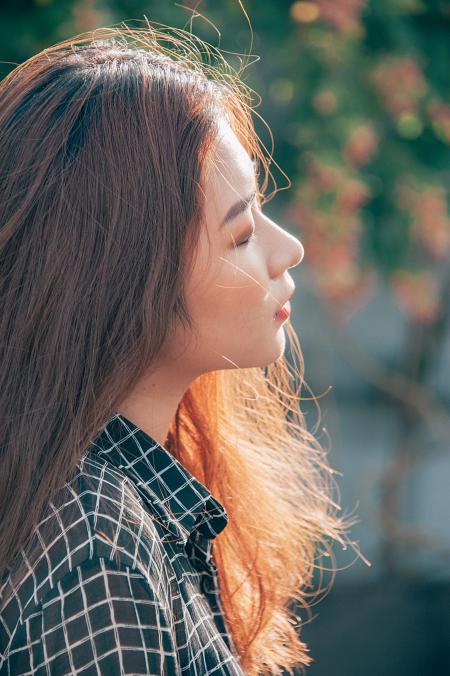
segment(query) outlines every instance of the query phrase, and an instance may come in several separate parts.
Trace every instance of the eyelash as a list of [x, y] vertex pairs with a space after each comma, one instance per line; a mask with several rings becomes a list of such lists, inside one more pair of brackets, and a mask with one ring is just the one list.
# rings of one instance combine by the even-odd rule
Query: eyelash
[[239, 243], [237, 246], [238, 247], [246, 245], [253, 241], [255, 238], [255, 230], [253, 230], [250, 236], [245, 240]]
[[254, 227], [249, 237], [245, 240], [236, 245], [236, 249], [237, 248], [241, 246], [245, 246], [247, 245], [254, 240], [256, 236], [255, 233], [255, 229]]

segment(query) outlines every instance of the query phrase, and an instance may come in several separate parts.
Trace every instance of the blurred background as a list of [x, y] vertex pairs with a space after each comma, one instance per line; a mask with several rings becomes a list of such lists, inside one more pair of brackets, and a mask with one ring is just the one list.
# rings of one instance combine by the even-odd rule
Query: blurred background
[[[0, 7], [0, 78], [17, 64], [60, 39], [118, 22], [159, 22], [191, 31], [209, 43], [231, 52], [258, 54], [259, 59], [245, 70], [244, 79], [262, 98], [257, 110], [271, 127], [274, 147], [266, 127], [256, 118], [257, 131], [276, 162], [271, 166], [279, 191], [264, 208], [269, 215], [302, 239], [306, 251], [304, 264], [291, 271], [297, 287], [291, 320], [299, 336], [305, 357], [307, 382], [319, 400], [322, 414], [319, 422], [313, 402], [304, 402], [308, 418], [328, 450], [329, 463], [342, 474], [337, 475], [343, 513], [355, 512], [360, 520], [350, 532], [370, 566], [352, 550], [338, 547], [317, 585], [329, 590], [313, 605], [310, 617], [299, 611], [305, 622], [303, 634], [315, 662], [306, 672], [314, 676], [442, 676], [450, 674], [450, 231], [449, 203], [450, 167], [450, 2], [433, 0], [318, 0], [312, 2], [281, 0], [244, 0], [254, 38], [239, 0], [167, 1], [139, 0], [2, 0]], [[239, 61], [230, 54], [229, 61], [235, 68]]]

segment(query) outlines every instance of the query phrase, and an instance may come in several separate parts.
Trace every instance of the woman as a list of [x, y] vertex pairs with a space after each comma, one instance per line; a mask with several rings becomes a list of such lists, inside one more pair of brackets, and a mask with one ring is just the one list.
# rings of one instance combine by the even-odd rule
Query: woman
[[[254, 131], [248, 89], [216, 49], [217, 63], [204, 62], [198, 38], [149, 26], [145, 29], [109, 28], [55, 45], [18, 66], [0, 85], [1, 186], [0, 214], [1, 366], [0, 410], [2, 459], [0, 517], [0, 673], [205, 674], [277, 673], [310, 663], [291, 602], [306, 606], [319, 545], [341, 539], [351, 522], [335, 515], [331, 491], [333, 481], [322, 447], [306, 429], [299, 406], [302, 374], [299, 346], [286, 314], [294, 287], [289, 270], [302, 262], [303, 245], [261, 211], [269, 164]], [[286, 333], [300, 364], [292, 369], [284, 356]], [[262, 187], [257, 183], [261, 165], [266, 170]]]

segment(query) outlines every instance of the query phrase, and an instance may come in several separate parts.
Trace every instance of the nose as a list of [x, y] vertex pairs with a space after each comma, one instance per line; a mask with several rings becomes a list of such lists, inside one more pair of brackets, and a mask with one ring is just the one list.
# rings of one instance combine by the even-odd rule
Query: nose
[[298, 241], [299, 249], [298, 262], [294, 265], [296, 265], [300, 264], [303, 260], [305, 251], [304, 252], [304, 247], [302, 242], [299, 239]]
[[[271, 236], [269, 241], [270, 263], [273, 274], [278, 275], [281, 271], [295, 267], [301, 263], [304, 257], [304, 247], [300, 240], [287, 229], [280, 226], [274, 221], [261, 214], [272, 226], [268, 231]], [[279, 242], [274, 244], [273, 237], [278, 237], [282, 239]]]
[[301, 263], [304, 257], [304, 248], [302, 243], [299, 239], [292, 235], [293, 242], [294, 246], [293, 245], [292, 262], [288, 267], [289, 268], [295, 267]]

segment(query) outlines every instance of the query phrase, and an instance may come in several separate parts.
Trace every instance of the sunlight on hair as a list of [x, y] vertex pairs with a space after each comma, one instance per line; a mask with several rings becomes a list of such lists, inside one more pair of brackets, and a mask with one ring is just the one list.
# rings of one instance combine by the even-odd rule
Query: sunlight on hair
[[[2, 526], [0, 537], [0, 575], [24, 544], [53, 498], [75, 472], [83, 454], [125, 394], [130, 393], [159, 354], [178, 318], [189, 326], [191, 318], [183, 301], [184, 274], [192, 261], [202, 226], [200, 173], [214, 149], [217, 108], [226, 113], [241, 144], [264, 174], [257, 203], [266, 204], [279, 190], [269, 166], [274, 165], [292, 187], [290, 180], [273, 159], [273, 132], [255, 109], [262, 100], [242, 79], [246, 69], [260, 58], [250, 53], [226, 52], [186, 31], [145, 19], [143, 27], [123, 24], [96, 29], [47, 48], [15, 68], [0, 84], [7, 103], [0, 112], [5, 195], [0, 243], [1, 343], [5, 348], [0, 405], [4, 449], [0, 482]], [[223, 503], [230, 521], [213, 543], [224, 614], [246, 675], [253, 676], [310, 665], [309, 647], [301, 640], [299, 607], [309, 614], [311, 603], [323, 590], [315, 587], [314, 572], [337, 571], [322, 565], [322, 557], [333, 558], [332, 545], [349, 546], [369, 566], [346, 532], [358, 519], [340, 512], [338, 485], [317, 434], [320, 424], [309, 430], [300, 402], [319, 403], [305, 383], [303, 358], [296, 333], [288, 320], [284, 328], [291, 353], [262, 368], [242, 368], [226, 355], [217, 353], [231, 367], [201, 374], [183, 394], [164, 446]], [[256, 134], [254, 117], [259, 119], [271, 138], [270, 152]], [[190, 144], [183, 146], [179, 165], [174, 154], [182, 127]], [[257, 280], [233, 262], [225, 260], [254, 284]], [[39, 547], [22, 564], [27, 569]], [[188, 8], [194, 18], [204, 18], [196, 9]], [[235, 68], [224, 55], [238, 59]]]

